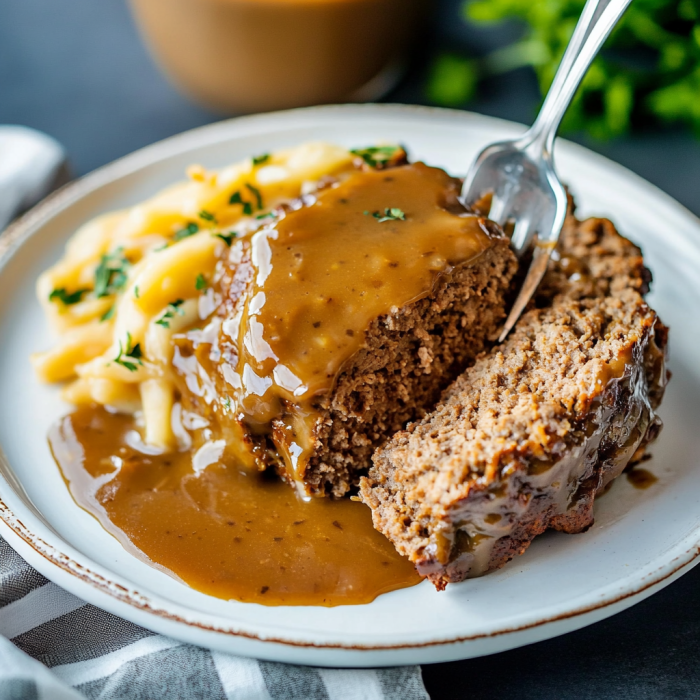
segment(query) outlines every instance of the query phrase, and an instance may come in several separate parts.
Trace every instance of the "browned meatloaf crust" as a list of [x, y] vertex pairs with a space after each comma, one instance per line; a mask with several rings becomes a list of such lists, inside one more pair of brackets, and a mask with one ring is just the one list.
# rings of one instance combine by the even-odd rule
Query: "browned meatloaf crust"
[[447, 390], [435, 411], [398, 434], [374, 455], [374, 465], [361, 481], [361, 499], [372, 509], [374, 525], [438, 587], [499, 568], [527, 548], [534, 537], [549, 528], [571, 533], [585, 531], [593, 523], [593, 499], [658, 433], [661, 424], [654, 411], [660, 402], [667, 378], [664, 362], [667, 330], [643, 299], [650, 277], [637, 247], [619, 235], [606, 219], [589, 219], [580, 223], [570, 216], [538, 296], [504, 344], [484, 355]]
[[[493, 244], [472, 264], [458, 267], [440, 279], [431, 295], [376, 319], [367, 330], [364, 344], [345, 366], [337, 378], [331, 395], [318, 398], [322, 414], [314, 427], [315, 449], [303, 478], [303, 486], [308, 494], [341, 497], [358, 485], [359, 478], [370, 466], [373, 451], [410, 421], [418, 419], [437, 402], [441, 393], [495, 338], [505, 316], [505, 298], [518, 264], [507, 240], [498, 227], [484, 220], [484, 228], [490, 232]], [[244, 245], [242, 258], [231, 272], [232, 278], [224, 284], [227, 297], [221, 312], [231, 316], [247, 289], [252, 273], [248, 247]], [[262, 466], [269, 464], [275, 467], [282, 478], [288, 478], [269, 436], [249, 437]], [[219, 392], [227, 393], [222, 364], [213, 371]], [[222, 340], [223, 363], [235, 355], [235, 349]], [[220, 420], [225, 436], [227, 417], [221, 415]], [[454, 197], [459, 190], [459, 181], [454, 180]]]

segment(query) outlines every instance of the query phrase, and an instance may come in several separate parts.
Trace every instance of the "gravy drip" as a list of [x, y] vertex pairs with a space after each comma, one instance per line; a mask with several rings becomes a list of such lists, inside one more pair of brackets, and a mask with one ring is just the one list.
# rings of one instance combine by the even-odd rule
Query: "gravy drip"
[[384, 592], [414, 585], [421, 580], [414, 569], [372, 525], [370, 509], [360, 503], [347, 500], [314, 499], [305, 502], [277, 478], [217, 463], [196, 471], [192, 454], [211, 443], [206, 429], [198, 430], [192, 451], [149, 456], [137, 450], [138, 434], [134, 419], [93, 406], [80, 408], [60, 421], [49, 434], [51, 450], [76, 502], [91, 514], [131, 552], [164, 569], [197, 590], [216, 597], [270, 605], [332, 605], [368, 603]]
[[237, 311], [222, 325], [225, 342], [232, 342], [237, 356], [225, 375], [233, 405], [232, 410], [253, 434], [270, 434], [291, 478], [301, 480], [314, 446], [313, 430], [343, 366], [363, 345], [365, 332], [374, 320], [430, 294], [439, 278], [458, 265], [473, 263], [492, 243], [484, 218], [467, 213], [457, 200], [457, 183], [443, 171], [420, 163], [384, 170], [357, 171], [337, 186], [320, 191], [312, 202], [288, 213], [238, 245], [248, 248], [253, 277], [237, 303]]
[[635, 467], [626, 472], [627, 479], [636, 489], [644, 490], [650, 487], [658, 481], [658, 478], [648, 470], [639, 467]]

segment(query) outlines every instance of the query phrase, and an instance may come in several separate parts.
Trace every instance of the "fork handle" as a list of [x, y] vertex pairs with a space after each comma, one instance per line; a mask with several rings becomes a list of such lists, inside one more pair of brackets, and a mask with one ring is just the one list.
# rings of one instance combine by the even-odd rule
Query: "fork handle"
[[554, 139], [560, 123], [581, 81], [601, 47], [630, 4], [633, 0], [588, 0], [577, 24], [536, 121], [523, 139], [531, 147], [551, 158]]

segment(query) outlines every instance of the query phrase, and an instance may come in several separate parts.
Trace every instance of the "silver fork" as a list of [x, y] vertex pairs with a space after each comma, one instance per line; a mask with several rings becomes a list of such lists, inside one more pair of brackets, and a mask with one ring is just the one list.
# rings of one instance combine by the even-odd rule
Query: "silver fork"
[[546, 270], [547, 264], [561, 232], [567, 212], [567, 194], [555, 172], [552, 153], [555, 135], [562, 118], [582, 79], [606, 38], [627, 9], [632, 0], [588, 0], [584, 8], [538, 116], [531, 128], [522, 137], [489, 145], [479, 155], [469, 171], [462, 190], [462, 200], [469, 206], [485, 195], [492, 192], [489, 217], [500, 225], [513, 224], [512, 247], [520, 259], [534, 246], [532, 261], [520, 290], [507, 318], [498, 342], [502, 342], [513, 327], [536, 290]]

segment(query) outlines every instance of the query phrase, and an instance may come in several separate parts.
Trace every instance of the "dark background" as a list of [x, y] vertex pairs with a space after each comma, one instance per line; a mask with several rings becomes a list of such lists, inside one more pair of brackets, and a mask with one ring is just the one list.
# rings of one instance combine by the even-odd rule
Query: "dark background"
[[[0, 123], [29, 125], [55, 137], [67, 148], [74, 175], [80, 175], [146, 144], [221, 118], [185, 100], [161, 77], [145, 50], [128, 15], [124, 0], [0, 0]], [[611, 619], [563, 637], [481, 659], [422, 667], [425, 681], [432, 700], [492, 698], [554, 699], [575, 698], [700, 698], [700, 571], [699, 567], [658, 594]], [[695, 213], [700, 215], [700, 142], [681, 129], [649, 132], [606, 143], [575, 139], [619, 162], [665, 190]], [[384, 101], [425, 104], [424, 85], [431, 57], [440, 49], [477, 53], [511, 38], [516, 28], [475, 33], [459, 19], [459, 0], [432, 0], [435, 20], [423, 38], [404, 79]], [[534, 77], [527, 69], [491, 81], [482, 91], [478, 100], [465, 106], [474, 111], [522, 122], [531, 122], [540, 101]]]

